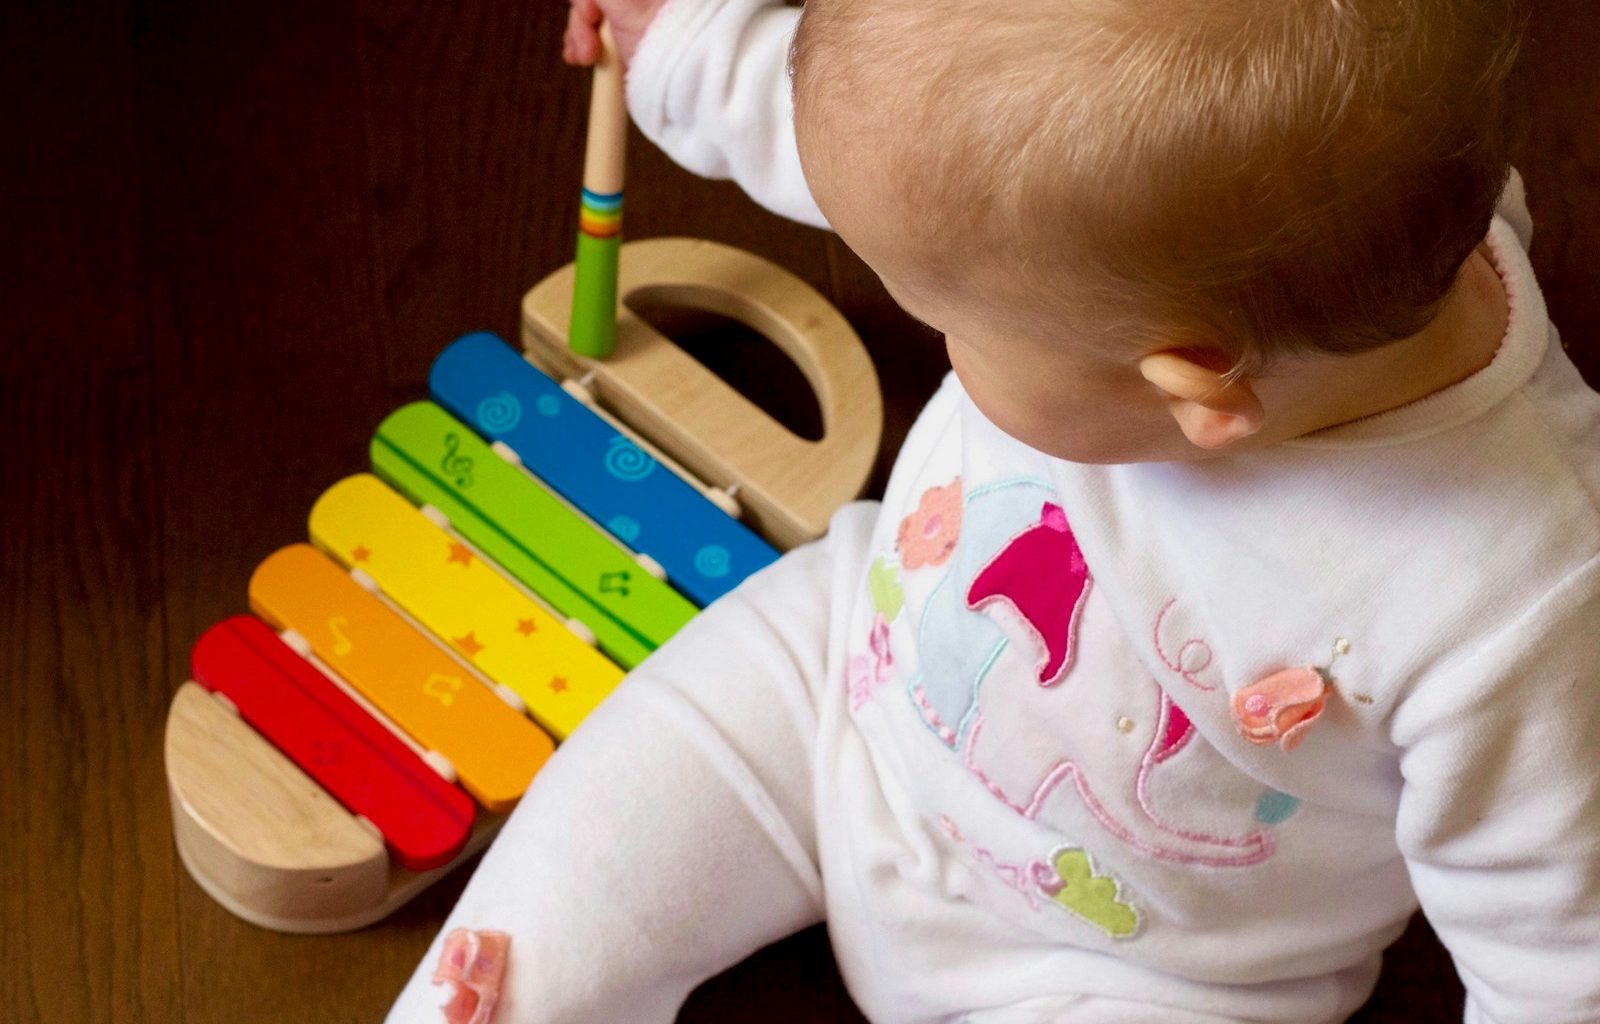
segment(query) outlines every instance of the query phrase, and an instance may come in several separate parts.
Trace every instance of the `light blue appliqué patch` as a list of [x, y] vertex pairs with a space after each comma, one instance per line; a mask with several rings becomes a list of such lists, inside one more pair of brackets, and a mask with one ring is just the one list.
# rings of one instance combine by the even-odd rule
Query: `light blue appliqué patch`
[[1278, 824], [1293, 816], [1299, 809], [1301, 801], [1289, 795], [1269, 788], [1259, 798], [1256, 806], [1255, 817], [1257, 821], [1266, 824]]
[[965, 495], [961, 536], [944, 574], [926, 598], [918, 623], [918, 640], [923, 668], [906, 682], [907, 694], [930, 730], [952, 749], [959, 749], [977, 712], [979, 691], [990, 670], [1010, 642], [991, 616], [966, 606], [966, 586], [1019, 531], [1038, 520], [1042, 504], [1054, 496], [1049, 484], [1041, 479], [1017, 478], [984, 485]]

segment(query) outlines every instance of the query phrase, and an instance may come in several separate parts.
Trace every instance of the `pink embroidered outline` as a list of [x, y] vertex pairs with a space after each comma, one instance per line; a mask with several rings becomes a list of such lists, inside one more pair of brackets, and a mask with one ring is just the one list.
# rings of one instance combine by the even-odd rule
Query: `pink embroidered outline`
[[1061, 757], [1035, 788], [1026, 807], [1012, 801], [1001, 786], [992, 780], [975, 761], [974, 749], [985, 722], [981, 712], [974, 718], [963, 753], [963, 764], [1001, 802], [1029, 820], [1034, 820], [1045, 801], [1063, 779], [1070, 778], [1084, 804], [1103, 828], [1141, 854], [1156, 859], [1182, 864], [1221, 868], [1248, 867], [1264, 862], [1276, 851], [1272, 835], [1259, 829], [1238, 837], [1213, 836], [1171, 825], [1158, 816], [1149, 800], [1148, 781], [1152, 770], [1187, 746], [1194, 733], [1192, 722], [1175, 743], [1167, 743], [1167, 731], [1171, 723], [1169, 708], [1175, 707], [1163, 692], [1161, 716], [1153, 742], [1143, 758], [1134, 786], [1136, 799], [1148, 820], [1161, 832], [1194, 843], [1239, 850], [1241, 855], [1206, 857], [1147, 844], [1113, 816], [1098, 799], [1077, 763]]
[[[1054, 848], [1047, 861], [1033, 860], [1021, 865], [1000, 860], [984, 847], [971, 843], [947, 814], [938, 813], [938, 823], [958, 847], [970, 850], [978, 863], [987, 866], [1008, 887], [1024, 896], [1031, 910], [1038, 912], [1044, 902], [1048, 902], [1107, 935], [1114, 941], [1127, 941], [1138, 937], [1143, 931], [1145, 918], [1131, 898], [1126, 898], [1123, 881], [1115, 875], [1098, 871], [1093, 856], [1086, 848], [1076, 844], [1064, 843]], [[1063, 887], [1064, 880], [1053, 865], [1061, 854], [1070, 851], [1083, 852], [1091, 877], [1109, 880], [1114, 885], [1113, 902], [1127, 908], [1134, 918], [1135, 926], [1127, 934], [1121, 935], [1108, 931], [1102, 923], [1089, 918], [1054, 897]]]
[[958, 738], [956, 732], [943, 722], [941, 717], [928, 699], [923, 686], [918, 682], [910, 686], [910, 691], [921, 713], [925, 724], [934, 729], [939, 737], [949, 746], [954, 747]]
[[1037, 911], [1042, 906], [1038, 894], [1050, 880], [1059, 879], [1056, 873], [1048, 864], [1035, 860], [1021, 866], [999, 860], [987, 849], [970, 843], [949, 816], [940, 812], [938, 819], [941, 826], [955, 843], [972, 851], [975, 859], [981, 864], [985, 864], [1011, 888], [1023, 895], [1027, 900], [1030, 908]]
[[[1195, 676], [1211, 666], [1214, 660], [1214, 652], [1205, 641], [1197, 638], [1188, 640], [1180, 647], [1175, 661], [1167, 655], [1161, 639], [1161, 629], [1164, 618], [1177, 601], [1177, 597], [1172, 597], [1162, 606], [1157, 615], [1152, 634], [1153, 645], [1158, 657], [1167, 668], [1193, 686], [1204, 692], [1214, 692], [1217, 685], [1202, 683]], [[1197, 666], [1187, 669], [1182, 665], [1190, 648], [1197, 648], [1204, 652], [1204, 660]]]
[[[1246, 848], [1259, 845], [1263, 851], [1261, 861], [1270, 856], [1275, 846], [1270, 835], [1259, 830], [1237, 837], [1221, 837], [1184, 829], [1166, 823], [1153, 808], [1149, 793], [1149, 781], [1153, 770], [1188, 746], [1196, 731], [1191, 721], [1166, 693], [1162, 691], [1160, 718], [1155, 736], [1141, 763], [1141, 768], [1135, 780], [1135, 795], [1146, 816], [1161, 831], [1191, 841], [1227, 847]], [[1173, 725], [1180, 718], [1178, 740], [1171, 740]]]

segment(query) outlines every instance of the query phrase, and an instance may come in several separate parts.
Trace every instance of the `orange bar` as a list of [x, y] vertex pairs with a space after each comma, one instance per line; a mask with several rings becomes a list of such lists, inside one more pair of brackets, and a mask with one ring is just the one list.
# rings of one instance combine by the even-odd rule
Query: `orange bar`
[[275, 552], [259, 566], [248, 585], [251, 608], [279, 629], [292, 629], [306, 640], [319, 658], [422, 746], [448, 759], [462, 784], [488, 811], [503, 812], [515, 805], [536, 772], [553, 750], [553, 741], [533, 723], [509, 706], [478, 678], [415, 629], [311, 545], [295, 544]]

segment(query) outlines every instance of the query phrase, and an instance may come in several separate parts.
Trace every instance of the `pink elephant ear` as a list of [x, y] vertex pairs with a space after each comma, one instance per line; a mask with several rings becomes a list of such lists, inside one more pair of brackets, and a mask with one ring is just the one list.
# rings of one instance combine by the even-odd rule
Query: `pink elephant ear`
[[998, 599], [1008, 603], [1023, 617], [1041, 654], [1036, 677], [1042, 686], [1050, 686], [1059, 681], [1071, 665], [1076, 627], [1090, 582], [1089, 569], [1059, 505], [1044, 503], [1039, 521], [1014, 536], [977, 574], [967, 592], [968, 607], [977, 610]]

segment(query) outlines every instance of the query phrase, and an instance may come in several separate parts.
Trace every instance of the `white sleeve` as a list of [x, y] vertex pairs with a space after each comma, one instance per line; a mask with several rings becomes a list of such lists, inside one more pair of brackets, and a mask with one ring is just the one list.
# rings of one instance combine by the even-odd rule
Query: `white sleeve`
[[815, 226], [827, 227], [802, 175], [794, 134], [792, 97], [787, 67], [788, 50], [801, 12], [776, 0], [667, 0], [648, 28], [628, 70], [627, 93], [631, 115], [642, 132], [684, 168], [707, 178], [732, 178], [759, 204], [781, 215]]
[[1569, 576], [1510, 627], [1463, 652], [1457, 664], [1429, 678], [1396, 712], [1391, 735], [1400, 746], [1403, 785], [1396, 835], [1423, 910], [1452, 957], [1467, 991], [1467, 1024], [1593, 1024], [1600, 1019], [1600, 561], [1597, 557]]

